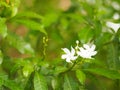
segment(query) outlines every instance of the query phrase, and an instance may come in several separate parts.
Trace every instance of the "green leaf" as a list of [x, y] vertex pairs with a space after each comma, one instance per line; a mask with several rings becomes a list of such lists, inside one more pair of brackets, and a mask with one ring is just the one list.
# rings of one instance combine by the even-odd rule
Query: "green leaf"
[[13, 81], [11, 80], [6, 80], [4, 83], [5, 86], [7, 87], [11, 90], [22, 90], [21, 87], [18, 87], [20, 86]]
[[6, 19], [4, 18], [0, 18], [0, 37], [1, 35], [4, 39], [7, 35], [7, 28], [6, 23], [5, 25]]
[[94, 30], [90, 29], [87, 27], [88, 28], [84, 27], [86, 28], [81, 29], [79, 33], [79, 38], [83, 44], [84, 43], [85, 43], [92, 39], [94, 34]]
[[96, 36], [100, 36], [100, 35], [102, 31], [102, 25], [100, 21], [98, 20], [96, 20], [95, 23], [95, 32]]
[[58, 20], [59, 12], [58, 14], [54, 13], [50, 13], [46, 15], [43, 20], [43, 25], [44, 23], [45, 27], [47, 27], [54, 23]]
[[20, 3], [20, 0], [11, 0], [12, 2], [13, 4], [14, 2], [13, 6], [18, 7]]
[[27, 79], [23, 85], [23, 89], [24, 88], [23, 90], [36, 90], [34, 88], [33, 78], [34, 80], [33, 76], [34, 72], [32, 73], [31, 74], [28, 78], [27, 76]]
[[58, 77], [54, 77], [51, 82], [53, 90], [61, 90], [62, 89], [61, 84], [62, 84], [62, 80], [61, 77], [57, 76]]
[[28, 77], [33, 71], [33, 66], [29, 64], [25, 64], [27, 65], [24, 65], [23, 71], [23, 75], [26, 77]]
[[2, 1], [0, 1], [0, 8], [1, 6], [10, 7], [6, 2]]
[[[102, 80], [101, 82], [98, 77], [92, 74], [88, 73], [87, 72], [86, 77], [90, 79], [91, 83], [95, 85], [94, 88], [94, 90], [107, 90], [105, 86], [107, 84], [104, 84]], [[98, 87], [98, 85], [99, 85], [99, 86]]]
[[114, 70], [103, 69], [99, 68], [93, 68], [89, 69], [83, 69], [86, 71], [100, 75], [111, 79], [120, 79], [120, 73]]
[[18, 36], [11, 33], [9, 33], [9, 35], [7, 37], [9, 44], [18, 50], [20, 53], [25, 54], [25, 53], [32, 54], [33, 56], [34, 52], [34, 51], [30, 44], [24, 41], [24, 39]]
[[12, 7], [11, 10], [11, 17], [13, 17], [17, 14], [18, 10], [18, 7], [14, 6], [16, 7]]
[[67, 70], [67, 68], [62, 66], [57, 66], [55, 69], [54, 73], [58, 75], [59, 74]]
[[25, 11], [27, 12], [22, 12], [17, 14], [13, 19], [20, 18], [30, 18], [43, 19], [43, 16], [40, 15], [34, 12], [30, 11]]
[[66, 74], [64, 78], [64, 87], [63, 85], [64, 90], [78, 90], [78, 85], [72, 77]]
[[112, 37], [112, 34], [108, 33], [109, 32], [104, 32], [103, 34], [102, 32], [100, 36], [96, 38], [96, 45], [99, 47], [103, 47], [104, 44], [110, 41], [111, 41]]
[[8, 79], [8, 76], [6, 74], [2, 73], [0, 75], [0, 86], [4, 85], [4, 81]]
[[37, 90], [48, 90], [46, 81], [43, 75], [42, 75], [37, 72], [35, 72], [34, 81], [34, 89]]
[[85, 83], [86, 75], [82, 72], [84, 71], [76, 70], [76, 76], [81, 84], [84, 84]]
[[39, 23], [34, 21], [35, 20], [23, 19], [18, 19], [14, 21], [24, 25], [33, 30], [36, 30], [41, 32], [45, 34], [46, 35], [47, 35], [46, 30], [45, 32], [44, 26]]
[[0, 49], [0, 64], [2, 64], [3, 60], [3, 55]]
[[120, 66], [120, 57], [119, 59], [120, 53], [120, 42], [118, 37], [116, 36], [115, 36], [111, 44], [108, 45], [107, 52], [108, 52], [107, 59], [109, 60], [107, 60], [109, 68], [115, 70], [119, 70], [120, 68], [119, 64]]
[[85, 19], [83, 18], [84, 17], [79, 14], [72, 13], [68, 14], [65, 14], [72, 19], [77, 21], [81, 23], [82, 21], [82, 23], [85, 22]]
[[3, 73], [1, 73], [0, 76], [0, 86], [2, 86], [3, 85], [11, 90], [22, 90], [20, 86], [19, 88], [19, 85], [12, 80], [10, 80], [8, 79], [8, 75], [7, 75]]

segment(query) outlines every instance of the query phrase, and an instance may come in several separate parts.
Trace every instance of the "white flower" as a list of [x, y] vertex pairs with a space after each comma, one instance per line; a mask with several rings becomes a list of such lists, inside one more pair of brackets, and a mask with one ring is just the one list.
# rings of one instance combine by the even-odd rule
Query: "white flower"
[[113, 19], [117, 20], [120, 19], [120, 17], [119, 13], [115, 13], [113, 16]]
[[112, 28], [116, 33], [120, 27], [120, 23], [107, 22], [106, 25], [110, 28]]
[[64, 48], [61, 49], [67, 54], [63, 54], [61, 57], [62, 59], [66, 59], [66, 62], [71, 62], [71, 60], [76, 60], [77, 58], [77, 56], [75, 56], [75, 51], [73, 47], [71, 47], [71, 51], [68, 50], [70, 49]]
[[94, 45], [84, 44], [83, 47], [79, 47], [79, 51], [77, 51], [77, 54], [83, 58], [84, 58], [92, 59], [92, 55], [93, 56], [97, 54], [97, 51], [95, 51], [95, 47], [97, 47], [93, 44]]

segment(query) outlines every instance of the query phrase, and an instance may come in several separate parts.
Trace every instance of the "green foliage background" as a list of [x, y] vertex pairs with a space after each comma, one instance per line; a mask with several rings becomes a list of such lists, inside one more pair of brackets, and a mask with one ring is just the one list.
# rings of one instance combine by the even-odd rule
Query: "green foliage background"
[[[120, 88], [120, 29], [116, 32], [110, 28], [106, 26], [106, 22], [109, 21], [117, 23], [120, 23], [120, 18], [114, 20], [113, 16], [116, 12], [120, 17], [120, 0], [0, 0], [0, 90], [119, 90]], [[94, 59], [89, 62], [78, 63], [71, 69], [71, 64], [66, 62], [66, 61], [61, 59], [62, 52], [61, 48], [70, 48], [71, 46], [75, 46], [75, 40], [79, 40], [81, 45], [88, 42], [94, 42], [96, 46], [98, 52]]]

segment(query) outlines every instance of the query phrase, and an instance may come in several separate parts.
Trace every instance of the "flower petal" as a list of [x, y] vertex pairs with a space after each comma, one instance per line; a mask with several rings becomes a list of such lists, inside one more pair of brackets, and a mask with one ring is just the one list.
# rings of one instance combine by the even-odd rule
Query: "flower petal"
[[97, 51], [95, 51], [90, 54], [93, 56], [97, 54]]
[[76, 60], [78, 57], [79, 56], [76, 56], [72, 57], [72, 60]]
[[74, 55], [75, 53], [75, 51], [73, 47], [71, 45], [71, 54]]
[[90, 46], [87, 44], [83, 44], [83, 47], [86, 49], [90, 49]]
[[62, 48], [63, 51], [67, 54], [71, 53], [70, 52], [69, 49], [65, 48]]
[[64, 53], [61, 57], [62, 59], [66, 59], [67, 57], [66, 53], [65, 55]]
[[91, 46], [91, 50], [94, 51], [96, 47], [94, 44]]
[[70, 58], [66, 58], [66, 62], [71, 62]]
[[83, 47], [78, 48], [81, 50], [79, 51], [77, 51], [77, 53], [80, 57], [85, 58], [92, 59], [92, 55], [93, 56], [97, 54], [97, 51], [94, 51], [96, 46], [94, 44], [90, 46], [89, 44], [84, 44]]
[[80, 48], [80, 52], [84, 52], [85, 51], [84, 48], [80, 47], [79, 50]]

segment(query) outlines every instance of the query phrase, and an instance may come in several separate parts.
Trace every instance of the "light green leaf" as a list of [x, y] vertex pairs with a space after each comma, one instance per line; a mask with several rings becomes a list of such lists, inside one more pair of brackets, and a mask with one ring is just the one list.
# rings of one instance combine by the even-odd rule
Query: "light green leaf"
[[22, 90], [21, 87], [18, 87], [20, 86], [13, 81], [11, 80], [7, 80], [5, 81], [4, 82], [4, 86], [8, 87], [10, 90]]
[[6, 19], [4, 18], [0, 18], [0, 37], [1, 35], [4, 39], [7, 35], [7, 27], [5, 23]]
[[13, 81], [8, 79], [8, 76], [5, 74], [1, 73], [0, 76], [0, 86], [2, 86], [3, 85], [11, 90], [22, 90], [21, 87], [17, 86], [19, 85], [17, 84]]
[[86, 75], [82, 72], [84, 71], [76, 70], [76, 76], [81, 84], [84, 84], [85, 83]]
[[48, 90], [46, 81], [43, 75], [42, 75], [37, 72], [35, 72], [34, 79], [34, 89], [37, 90]]
[[47, 33], [44, 28], [44, 26], [39, 23], [34, 21], [35, 20], [23, 19], [19, 19], [15, 20], [15, 21], [24, 25], [33, 30], [36, 30], [41, 32], [45, 34], [46, 36], [47, 34]]
[[18, 7], [20, 3], [20, 0], [12, 0], [12, 3], [15, 3], [12, 5]]
[[14, 17], [17, 13], [18, 11], [18, 7], [12, 7], [11, 10], [11, 17]]
[[28, 11], [20, 13], [19, 13], [12, 19], [21, 18], [34, 18], [41, 19], [42, 21], [43, 18], [44, 17], [34, 12]]
[[54, 13], [50, 13], [46, 15], [43, 20], [43, 25], [44, 23], [45, 27], [47, 27], [54, 23], [58, 20], [59, 12], [58, 14]]
[[8, 76], [6, 74], [2, 73], [0, 75], [0, 86], [4, 85], [4, 81], [8, 79]]
[[86, 71], [100, 75], [111, 79], [120, 79], [120, 73], [114, 70], [103, 69], [99, 68], [93, 68], [89, 69], [83, 69]]
[[5, 2], [4, 1], [0, 1], [0, 8], [1, 6], [10, 7], [10, 5], [9, 5]]
[[7, 37], [9, 44], [18, 50], [20, 53], [25, 54], [26, 53], [34, 55], [32, 54], [34, 54], [34, 50], [33, 49], [29, 43], [25, 42], [23, 38], [19, 37], [16, 35], [9, 33], [9, 35]]
[[80, 30], [79, 35], [79, 39], [80, 39], [82, 43], [86, 43], [93, 38], [94, 32], [94, 30], [90, 29], [87, 27], [88, 28], [84, 28]]
[[33, 72], [33, 66], [29, 64], [30, 65], [25, 65], [23, 69], [23, 74], [26, 78], [27, 77]]

